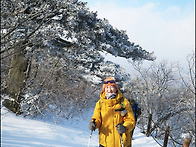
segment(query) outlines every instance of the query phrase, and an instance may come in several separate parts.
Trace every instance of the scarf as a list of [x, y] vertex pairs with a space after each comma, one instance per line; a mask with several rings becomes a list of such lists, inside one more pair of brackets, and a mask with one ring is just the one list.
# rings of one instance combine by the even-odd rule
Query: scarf
[[107, 94], [106, 97], [108, 99], [112, 99], [116, 97], [116, 93], [109, 93], [111, 94]]

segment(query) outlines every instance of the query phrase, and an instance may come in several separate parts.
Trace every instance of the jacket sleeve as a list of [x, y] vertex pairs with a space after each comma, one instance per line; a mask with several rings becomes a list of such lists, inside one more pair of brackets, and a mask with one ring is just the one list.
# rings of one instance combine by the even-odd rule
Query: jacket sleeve
[[123, 124], [126, 128], [128, 132], [132, 131], [134, 129], [135, 125], [135, 121], [133, 111], [130, 104], [129, 103], [127, 99], [124, 99], [125, 107], [125, 108], [127, 111], [127, 115], [123, 118], [124, 122]]
[[96, 129], [100, 127], [102, 121], [101, 116], [101, 110], [100, 103], [99, 100], [96, 104], [94, 111], [94, 113], [91, 120], [92, 122], [94, 118], [95, 119], [96, 125]]

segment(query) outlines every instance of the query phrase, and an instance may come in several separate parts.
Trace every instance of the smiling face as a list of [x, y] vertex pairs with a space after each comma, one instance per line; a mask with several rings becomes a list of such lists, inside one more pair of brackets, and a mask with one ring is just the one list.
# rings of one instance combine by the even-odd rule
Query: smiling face
[[106, 96], [108, 94], [113, 94], [117, 92], [117, 88], [116, 90], [115, 86], [111, 85], [109, 85], [105, 87], [105, 92]]

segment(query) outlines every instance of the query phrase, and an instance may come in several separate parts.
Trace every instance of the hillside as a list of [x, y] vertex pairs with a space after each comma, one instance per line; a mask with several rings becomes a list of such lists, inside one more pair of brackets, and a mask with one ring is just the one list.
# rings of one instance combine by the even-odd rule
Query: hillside
[[[1, 111], [1, 146], [4, 147], [60, 147], [86, 147], [88, 144], [90, 133], [88, 129], [88, 124], [90, 117], [85, 120], [75, 121], [65, 121], [63, 125], [55, 124], [51, 122], [45, 122], [37, 120], [28, 119], [18, 116], [13, 115], [15, 114], [8, 112], [4, 107]], [[144, 134], [143, 135], [137, 127], [134, 133], [133, 147], [160, 147], [151, 137], [146, 137]], [[94, 131], [90, 143], [90, 147], [98, 146], [98, 135], [97, 131]]]

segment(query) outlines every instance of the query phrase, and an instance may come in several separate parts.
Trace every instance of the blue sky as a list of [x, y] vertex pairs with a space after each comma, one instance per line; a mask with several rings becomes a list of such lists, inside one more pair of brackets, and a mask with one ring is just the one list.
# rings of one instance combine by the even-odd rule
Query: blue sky
[[99, 18], [106, 18], [113, 27], [127, 32], [130, 41], [140, 45], [144, 49], [150, 52], [154, 52], [154, 53], [157, 58], [156, 62], [160, 62], [166, 60], [172, 63], [179, 63], [186, 67], [186, 59], [187, 55], [192, 53], [195, 49], [195, 4], [194, 0], [82, 0], [89, 3], [87, 5], [91, 11], [97, 11]]
[[97, 4], [95, 3], [115, 3], [119, 5], [121, 7], [139, 7], [145, 4], [146, 3], [155, 3], [159, 4], [159, 8], [167, 8], [169, 6], [178, 6], [182, 8], [184, 8], [189, 5], [190, 7], [194, 8], [194, 0], [83, 0], [87, 2], [92, 6]]

